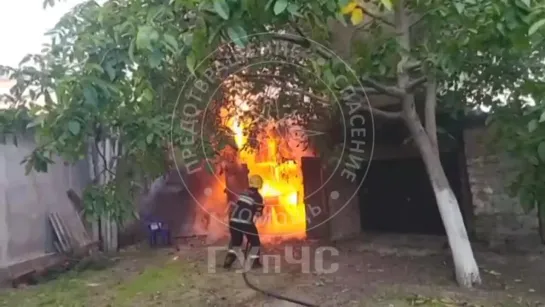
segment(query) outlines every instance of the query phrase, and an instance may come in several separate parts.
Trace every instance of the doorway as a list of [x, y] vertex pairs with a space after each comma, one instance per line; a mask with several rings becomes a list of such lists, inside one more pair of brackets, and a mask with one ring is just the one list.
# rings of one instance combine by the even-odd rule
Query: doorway
[[[407, 233], [433, 235], [445, 235], [445, 230], [439, 212], [433, 191], [422, 158], [410, 158], [387, 160], [373, 160], [362, 187], [359, 192], [360, 208], [362, 230], [367, 231], [396, 233]], [[457, 161], [457, 151], [441, 153], [441, 160], [448, 179], [459, 203], [461, 198], [461, 187], [460, 172]]]

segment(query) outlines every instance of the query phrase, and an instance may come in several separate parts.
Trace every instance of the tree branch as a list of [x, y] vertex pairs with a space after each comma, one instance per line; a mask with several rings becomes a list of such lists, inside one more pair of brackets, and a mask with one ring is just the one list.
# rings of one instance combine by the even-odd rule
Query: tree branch
[[[354, 93], [356, 94], [367, 95], [377, 95], [384, 94], [384, 92], [382, 91], [378, 91], [377, 89], [368, 87], [353, 87], [349, 89]], [[287, 77], [279, 75], [269, 74], [263, 74], [259, 73], [261, 74], [244, 74], [240, 75], [243, 77], [252, 78], [270, 78], [282, 80], [287, 82], [290, 81]]]
[[[398, 111], [395, 112], [391, 111], [387, 111], [381, 110], [377, 108], [373, 108], [369, 103], [364, 103], [363, 109], [375, 116], [390, 119], [402, 119], [402, 112]], [[350, 92], [347, 90], [343, 91], [343, 101], [361, 101], [362, 97], [365, 97], [366, 91], [365, 92], [361, 89], [355, 89], [351, 88]]]
[[389, 86], [382, 84], [377, 81], [367, 77], [362, 77], [360, 80], [363, 85], [373, 88], [379, 92], [393, 97], [402, 98], [404, 97], [404, 91], [394, 86]]
[[384, 95], [384, 93], [373, 88], [365, 87], [351, 87], [346, 89], [341, 92], [341, 95], [360, 95], [366, 97], [364, 96], [380, 95]]
[[412, 63], [410, 60], [408, 64], [407, 62], [404, 68], [408, 71], [412, 71], [417, 69], [421, 67], [422, 63], [419, 61], [413, 61]]
[[437, 10], [438, 9], [431, 9], [424, 13], [420, 16], [414, 21], [409, 25], [410, 28], [416, 25], [422, 21], [426, 16], [433, 12]]
[[[286, 34], [274, 33], [272, 36], [273, 39], [282, 40], [294, 43], [306, 48], [310, 48], [313, 44], [307, 39], [303, 37], [296, 35], [290, 34]], [[328, 59], [332, 58], [332, 55], [328, 52], [320, 48], [316, 48], [316, 52], [321, 56], [326, 59]]]
[[426, 89], [425, 112], [425, 129], [427, 133], [433, 148], [438, 155], [439, 152], [438, 145], [437, 132], [436, 115], [437, 83], [436, 79], [434, 75], [430, 74], [428, 78]]
[[115, 178], [116, 174], [110, 170], [108, 166], [109, 164], [104, 154], [101, 152], [99, 144], [100, 142], [101, 141], [97, 138], [96, 138], [94, 144], [95, 142], [95, 149], [97, 153], [102, 160], [104, 165], [104, 169], [98, 174], [96, 175], [97, 179], [98, 177], [106, 172], [107, 172], [113, 176], [114, 176]]
[[427, 78], [426, 76], [422, 76], [422, 77], [416, 79], [410, 82], [408, 86], [408, 91], [412, 91], [417, 87], [421, 85], [425, 82], [426, 82]]
[[329, 104], [330, 102], [330, 100], [328, 99], [303, 90], [302, 89], [294, 88], [289, 88], [285, 90], [287, 90], [293, 92], [298, 93], [323, 103]]
[[365, 106], [364, 109], [369, 112], [374, 116], [380, 117], [393, 120], [398, 120], [402, 118], [402, 112], [400, 112], [384, 111], [376, 108], [372, 108], [368, 106]]
[[[330, 102], [329, 99], [325, 98], [309, 92], [302, 89], [289, 87], [290, 88], [285, 88], [286, 90], [304, 95], [321, 102], [328, 103]], [[287, 82], [291, 81], [289, 79], [283, 76], [271, 74], [243, 74], [240, 76], [250, 78], [269, 78], [278, 79]]]
[[306, 37], [306, 36], [296, 23], [292, 20], [290, 20], [290, 24], [299, 35], [304, 38], [308, 40]]
[[385, 19], [385, 17], [372, 12], [365, 8], [361, 6], [358, 6], [365, 14], [374, 19], [381, 22], [386, 25], [393, 27], [395, 27], [395, 25], [391, 22]]

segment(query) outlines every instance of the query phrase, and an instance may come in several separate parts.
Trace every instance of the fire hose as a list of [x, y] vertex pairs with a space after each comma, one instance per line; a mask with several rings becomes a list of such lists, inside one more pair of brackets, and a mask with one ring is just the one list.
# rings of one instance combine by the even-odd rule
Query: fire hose
[[[318, 305], [312, 304], [295, 299], [286, 297], [269, 291], [261, 289], [256, 286], [249, 281], [247, 275], [247, 271], [245, 268], [242, 273], [243, 278], [246, 284], [249, 288], [253, 290], [274, 298], [285, 301], [289, 302], [303, 306], [312, 307], [319, 307]], [[247, 242], [245, 251], [244, 253], [247, 258], [250, 248], [250, 244], [251, 243]]]

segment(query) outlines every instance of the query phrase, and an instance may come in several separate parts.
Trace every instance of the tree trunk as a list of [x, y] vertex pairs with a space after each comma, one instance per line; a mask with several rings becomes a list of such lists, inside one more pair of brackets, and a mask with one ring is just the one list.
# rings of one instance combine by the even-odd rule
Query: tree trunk
[[427, 79], [426, 91], [425, 110], [425, 129], [428, 135], [433, 149], [435, 153], [439, 154], [438, 140], [437, 133], [436, 114], [437, 86], [437, 82], [433, 73], [429, 73]]
[[468, 288], [481, 283], [479, 271], [466, 230], [461, 212], [456, 198], [451, 188], [442, 166], [439, 156], [434, 149], [432, 144], [419, 119], [416, 112], [413, 108], [405, 112], [405, 121], [418, 147], [426, 167], [439, 209], [448, 238], [449, 245], [452, 253], [457, 282], [462, 286]]
[[545, 244], [545, 205], [541, 204], [538, 204], [538, 214], [539, 228], [539, 232], [542, 244]]
[[405, 65], [409, 60], [409, 53], [411, 49], [410, 28], [407, 9], [407, 0], [397, 0], [395, 6], [395, 26], [398, 33], [397, 40], [399, 47], [404, 51], [400, 53], [401, 60], [398, 64], [397, 79], [397, 88], [403, 92], [402, 99], [403, 117], [419, 150], [426, 167], [447, 235], [454, 262], [456, 278], [459, 284], [464, 287], [470, 287], [481, 282], [478, 266], [475, 260], [458, 202], [451, 188], [442, 166], [436, 144], [435, 103], [435, 98], [436, 85], [434, 76], [429, 82], [427, 88], [428, 95], [432, 92], [427, 101], [429, 117], [427, 123], [431, 137], [426, 133], [415, 109], [415, 102], [414, 95], [407, 91], [410, 83], [410, 77]]

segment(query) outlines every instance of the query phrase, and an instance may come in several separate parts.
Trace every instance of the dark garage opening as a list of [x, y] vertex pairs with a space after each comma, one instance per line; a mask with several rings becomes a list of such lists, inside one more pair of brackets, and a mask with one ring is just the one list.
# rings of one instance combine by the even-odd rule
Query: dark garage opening
[[[362, 187], [359, 192], [362, 231], [401, 233], [408, 233], [434, 235], [445, 235], [445, 230], [439, 212], [434, 195], [423, 161], [419, 158], [409, 158], [389, 160], [374, 160], [370, 163], [370, 167]], [[457, 156], [457, 151], [441, 154], [442, 163], [451, 186], [459, 202], [461, 198], [461, 179]]]

